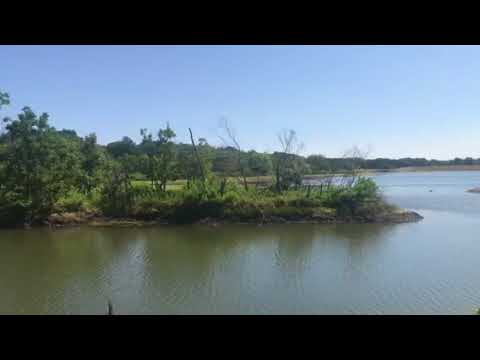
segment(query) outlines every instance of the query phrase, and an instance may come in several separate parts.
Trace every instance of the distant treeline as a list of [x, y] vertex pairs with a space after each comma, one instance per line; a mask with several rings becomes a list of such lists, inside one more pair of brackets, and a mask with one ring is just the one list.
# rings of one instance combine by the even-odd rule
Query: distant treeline
[[[344, 157], [334, 158], [329, 158], [322, 155], [310, 155], [305, 157], [296, 155], [303, 160], [308, 168], [308, 173], [314, 174], [335, 171], [350, 170], [353, 162], [357, 168], [382, 170], [395, 169], [406, 167], [442, 166], [453, 165], [480, 165], [480, 158], [476, 159], [469, 157], [464, 159], [458, 158], [451, 160], [430, 160], [423, 158], [405, 158], [397, 159], [381, 158], [369, 159]], [[209, 148], [212, 162], [212, 171], [219, 174], [230, 173], [235, 176], [237, 149], [233, 147], [217, 147], [209, 145], [205, 139], [201, 138], [199, 142]], [[252, 150], [250, 151], [242, 151], [242, 157], [245, 161], [246, 176], [261, 176], [270, 174], [271, 168], [272, 154], [266, 153], [260, 153]], [[110, 143], [105, 147], [108, 153], [116, 159], [126, 154], [133, 155], [140, 155], [145, 154], [145, 150], [141, 144], [137, 144], [127, 136], [121, 140]], [[179, 153], [191, 153], [191, 144], [181, 144], [175, 144], [176, 151]], [[64, 130], [64, 132], [71, 132], [72, 136], [76, 136], [75, 131], [68, 131]]]
[[[307, 173], [314, 174], [347, 170], [351, 169], [353, 163], [356, 168], [363, 169], [388, 170], [409, 167], [443, 166], [454, 165], [480, 165], [480, 158], [476, 159], [470, 157], [464, 158], [456, 158], [452, 160], [440, 160], [421, 158], [406, 158], [396, 159], [382, 158], [368, 159], [347, 157], [329, 158], [322, 155], [312, 155], [306, 156], [294, 155], [303, 163]], [[239, 176], [237, 163], [238, 151], [235, 147], [227, 146], [212, 146], [203, 138], [199, 138], [198, 142], [211, 163], [212, 172], [221, 175]], [[126, 155], [140, 158], [149, 155], [149, 143], [144, 140], [138, 144], [128, 137], [123, 137], [121, 140], [98, 146], [116, 160]], [[241, 151], [241, 158], [244, 165], [245, 176], [264, 176], [272, 173], [272, 153], [262, 153], [251, 150], [249, 151]], [[189, 156], [192, 152], [192, 145], [183, 143], [173, 143], [173, 150], [180, 158]], [[73, 130], [62, 129], [57, 131], [59, 135], [78, 142], [85, 141]], [[143, 162], [139, 161], [135, 174], [135, 178], [144, 178], [148, 175], [144, 167], [139, 165]], [[5, 134], [0, 136], [0, 143], [5, 142]]]
[[458, 158], [451, 160], [430, 160], [423, 158], [412, 158], [390, 159], [386, 158], [366, 159], [358, 158], [354, 159], [346, 158], [327, 158], [321, 155], [311, 155], [306, 158], [306, 160], [313, 174], [328, 171], [338, 171], [351, 168], [352, 159], [354, 160], [358, 167], [362, 169], [371, 169], [382, 170], [395, 169], [407, 167], [445, 166], [452, 165], [480, 165], [480, 158], [475, 159], [468, 157], [464, 159]]
[[[452, 160], [440, 160], [421, 158], [404, 158], [398, 159], [380, 158], [370, 159], [343, 157], [329, 158], [322, 155], [310, 155], [306, 157], [295, 155], [304, 161], [309, 173], [314, 174], [335, 171], [350, 170], [354, 162], [356, 167], [362, 169], [386, 170], [408, 167], [444, 166], [453, 165], [480, 165], [480, 158], [475, 159], [470, 157], [463, 158], [456, 158]], [[212, 163], [212, 172], [220, 174], [238, 175], [238, 168], [236, 164], [239, 150], [230, 146], [212, 146], [203, 138], [198, 138], [199, 144], [206, 149]], [[262, 153], [251, 150], [249, 151], [241, 151], [246, 171], [246, 176], [259, 176], [270, 175], [272, 168], [272, 153]], [[105, 146], [99, 145], [105, 149], [108, 154], [115, 158], [120, 158], [125, 155], [140, 156], [148, 154], [148, 148], [143, 141], [138, 144], [128, 137], [124, 137], [120, 140], [110, 143]], [[192, 150], [192, 144], [176, 143], [172, 146], [177, 154], [190, 154]], [[81, 141], [81, 139], [74, 130], [65, 130], [58, 130], [59, 134]], [[142, 172], [139, 168], [138, 175], [142, 176]]]

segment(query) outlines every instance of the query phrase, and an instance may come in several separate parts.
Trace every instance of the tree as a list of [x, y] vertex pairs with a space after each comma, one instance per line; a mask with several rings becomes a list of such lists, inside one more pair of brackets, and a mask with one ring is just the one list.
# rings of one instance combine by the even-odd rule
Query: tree
[[197, 161], [193, 153], [192, 146], [188, 144], [179, 144], [177, 147], [177, 168], [176, 166], [177, 176], [187, 180], [187, 187], [190, 187], [191, 182], [195, 179], [200, 177], [201, 175], [197, 166]]
[[278, 139], [281, 146], [281, 152], [275, 152], [272, 156], [274, 175], [276, 191], [280, 192], [289, 188], [293, 185], [299, 187], [302, 183], [304, 174], [309, 171], [309, 167], [304, 158], [298, 155], [303, 148], [303, 144], [300, 143], [294, 130], [284, 130], [278, 134]]
[[6, 145], [3, 151], [4, 168], [2, 174], [2, 185], [0, 189], [0, 198], [5, 202], [25, 209], [26, 222], [33, 222], [38, 215], [48, 214], [57, 200], [71, 189], [77, 181], [80, 169], [77, 144], [61, 136], [48, 125], [48, 114], [44, 113], [38, 117], [30, 108], [25, 107], [15, 120], [5, 118], [6, 128]]
[[81, 165], [82, 174], [80, 184], [79, 186], [83, 192], [89, 194], [100, 184], [101, 178], [101, 170], [105, 160], [103, 152], [97, 143], [97, 136], [93, 133], [84, 138], [80, 147], [80, 152], [82, 156]]
[[234, 147], [236, 150], [236, 161], [238, 170], [243, 181], [244, 189], [248, 192], [248, 186], [246, 178], [246, 167], [241, 147], [240, 147], [235, 131], [229, 124], [227, 119], [223, 118], [221, 121], [221, 128], [226, 132], [227, 139], [220, 136], [220, 138], [226, 146]]
[[262, 176], [270, 174], [272, 170], [272, 165], [270, 156], [267, 154], [261, 153], [251, 150], [246, 154], [248, 163], [247, 164], [247, 171], [248, 175], [253, 176]]
[[152, 189], [155, 188], [155, 183], [156, 179], [155, 174], [155, 156], [157, 151], [155, 142], [153, 139], [153, 135], [145, 129], [141, 129], [140, 132], [142, 137], [142, 141], [139, 145], [139, 150], [142, 155], [142, 168], [147, 177], [150, 181]]
[[237, 150], [232, 147], [229, 146], [225, 147], [215, 148], [215, 153], [213, 158], [212, 169], [213, 171], [221, 176], [226, 176], [224, 177], [233, 176], [237, 176], [239, 175], [237, 163]]
[[174, 180], [176, 171], [175, 166], [175, 149], [173, 140], [176, 136], [175, 132], [171, 129], [168, 123], [166, 129], [160, 129], [158, 133], [158, 150], [157, 171], [157, 176], [160, 182], [160, 190], [164, 192], [166, 191], [166, 185], [169, 180]]
[[59, 134], [68, 138], [76, 140], [80, 140], [81, 139], [77, 134], [75, 130], [69, 129], [63, 129], [57, 132], [59, 133]]
[[158, 131], [156, 140], [154, 140], [153, 135], [145, 129], [141, 129], [141, 134], [143, 138], [141, 143], [139, 149], [143, 156], [143, 168], [151, 183], [152, 189], [159, 191], [165, 192], [167, 183], [170, 180], [174, 180], [177, 173], [176, 165], [175, 161], [176, 155], [175, 143], [172, 141], [176, 136], [175, 132], [170, 127], [168, 123], [166, 128]]
[[126, 154], [115, 160], [111, 159], [105, 163], [104, 176], [104, 182], [100, 192], [102, 201], [103, 210], [108, 214], [124, 216], [128, 216], [132, 208], [134, 200], [134, 189], [132, 185], [130, 174], [133, 172], [134, 166], [134, 156]]
[[134, 141], [130, 138], [125, 136], [119, 141], [114, 142], [107, 144], [107, 150], [109, 154], [115, 158], [118, 158], [124, 155], [130, 155], [135, 154], [136, 150], [136, 145]]

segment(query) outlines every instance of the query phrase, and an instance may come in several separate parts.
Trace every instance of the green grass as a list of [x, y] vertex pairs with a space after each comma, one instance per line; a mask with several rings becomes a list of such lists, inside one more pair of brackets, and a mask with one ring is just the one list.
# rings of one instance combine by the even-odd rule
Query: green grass
[[113, 198], [103, 196], [100, 190], [89, 196], [74, 191], [57, 202], [54, 209], [58, 214], [76, 212], [93, 212], [116, 218], [127, 218], [145, 221], [163, 220], [174, 223], [190, 223], [208, 218], [221, 221], [262, 222], [291, 221], [300, 221], [318, 219], [362, 218], [366, 219], [393, 211], [391, 207], [383, 201], [374, 182], [368, 179], [361, 179], [354, 187], [333, 187], [329, 190], [311, 189], [294, 189], [278, 193], [270, 188], [256, 188], [252, 186], [247, 192], [235, 178], [228, 181], [225, 187], [221, 187], [221, 180], [217, 178], [210, 178], [205, 183], [201, 182], [192, 183], [188, 189], [185, 180], [172, 181], [168, 183], [166, 192], [150, 192], [150, 182], [146, 180], [134, 180], [131, 194], [120, 192]]
[[[166, 190], [169, 191], [179, 191], [183, 189], [186, 184], [186, 180], [177, 180], [172, 182], [168, 182], [167, 185]], [[132, 180], [132, 185], [136, 188], [148, 188], [151, 186], [151, 182], [148, 180], [134, 180], [133, 182]]]

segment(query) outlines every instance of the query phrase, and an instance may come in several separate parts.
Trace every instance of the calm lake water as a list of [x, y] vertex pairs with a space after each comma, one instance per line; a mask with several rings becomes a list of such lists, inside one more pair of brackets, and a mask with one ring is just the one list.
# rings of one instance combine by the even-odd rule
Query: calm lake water
[[400, 206], [419, 212], [425, 219], [419, 223], [392, 225], [269, 225], [260, 227], [253, 225], [232, 225], [213, 228], [202, 226], [169, 226], [141, 229], [103, 229], [81, 228], [52, 231], [45, 229], [0, 231], [0, 314], [101, 314], [106, 312], [106, 297], [112, 299], [115, 313], [124, 314], [455, 314], [472, 314], [480, 304], [480, 194], [465, 193], [467, 189], [480, 185], [480, 172], [436, 172], [432, 173], [392, 173], [375, 176], [386, 197]]

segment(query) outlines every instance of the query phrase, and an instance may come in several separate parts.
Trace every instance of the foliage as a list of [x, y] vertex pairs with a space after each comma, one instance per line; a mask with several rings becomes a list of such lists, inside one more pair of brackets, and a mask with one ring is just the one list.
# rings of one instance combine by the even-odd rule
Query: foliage
[[95, 210], [92, 204], [93, 201], [92, 196], [88, 196], [81, 192], [73, 190], [66, 194], [57, 201], [54, 206], [53, 211], [57, 213], [72, 212], [86, 212], [95, 211]]
[[337, 209], [338, 213], [344, 215], [359, 215], [373, 209], [372, 206], [377, 204], [382, 203], [378, 187], [372, 179], [361, 177], [356, 180], [356, 183], [352, 186], [337, 187], [332, 189], [332, 191], [328, 192], [325, 201], [325, 206]]
[[175, 166], [176, 154], [173, 140], [177, 134], [168, 126], [164, 129], [160, 129], [158, 132], [156, 141], [151, 133], [144, 129], [140, 130], [143, 138], [140, 147], [141, 150], [144, 155], [140, 158], [143, 171], [151, 182], [153, 188], [158, 191], [166, 191], [166, 185], [168, 180], [173, 180], [177, 172]]
[[133, 207], [135, 192], [130, 176], [132, 165], [132, 160], [129, 154], [125, 154], [117, 161], [110, 161], [105, 165], [104, 176], [104, 182], [100, 189], [100, 197], [98, 206], [102, 209], [105, 214], [115, 216], [128, 216], [128, 215]]
[[81, 159], [81, 178], [79, 183], [79, 187], [84, 193], [89, 194], [100, 185], [102, 177], [102, 172], [103, 166], [106, 160], [104, 151], [97, 145], [97, 139], [95, 134], [89, 134], [83, 141], [80, 147]]
[[275, 186], [278, 191], [284, 191], [294, 187], [298, 188], [302, 183], [304, 175], [310, 173], [310, 168], [303, 158], [297, 155], [283, 152], [275, 152], [272, 156], [275, 172]]
[[[217, 219], [237, 219], [243, 221], [263, 221], [268, 218], [297, 219], [308, 218], [319, 212], [337, 214], [341, 216], [369, 216], [389, 209], [381, 197], [378, 188], [372, 180], [354, 176], [354, 182], [317, 188], [304, 185], [304, 176], [313, 170], [324, 169], [330, 171], [339, 165], [321, 156], [305, 158], [299, 154], [301, 147], [293, 130], [279, 134], [280, 151], [269, 154], [242, 150], [231, 128], [227, 133], [233, 146], [213, 147], [203, 138], [199, 138], [196, 145], [175, 143], [176, 133], [168, 125], [155, 134], [141, 129], [142, 141], [138, 144], [128, 137], [104, 146], [97, 143], [96, 134], [91, 134], [82, 138], [73, 130], [57, 130], [49, 124], [49, 116], [45, 113], [38, 116], [27, 106], [15, 119], [4, 118], [5, 132], [0, 137], [0, 225], [29, 223], [42, 221], [54, 212], [100, 212], [107, 216], [146, 219], [165, 219], [172, 222], [190, 222], [209, 217]], [[275, 183], [271, 188], [249, 187], [245, 176], [259, 176], [272, 175]], [[342, 159], [345, 169], [356, 168], [368, 160], [354, 158]], [[8, 105], [8, 95], [1, 93], [0, 105]]]
[[25, 107], [15, 120], [5, 118], [7, 134], [6, 146], [3, 147], [1, 157], [3, 163], [1, 177], [0, 199], [4, 199], [9, 203], [28, 208], [28, 213], [25, 220], [30, 222], [35, 220], [37, 216], [48, 213], [56, 201], [70, 190], [77, 181], [80, 171], [80, 161], [77, 145], [61, 136], [48, 125], [48, 115], [44, 113], [38, 117], [30, 108]]
[[112, 157], [117, 158], [121, 157], [125, 155], [132, 155], [136, 153], [137, 149], [137, 147], [134, 141], [128, 137], [123, 137], [122, 140], [110, 143], [105, 147], [107, 151]]

